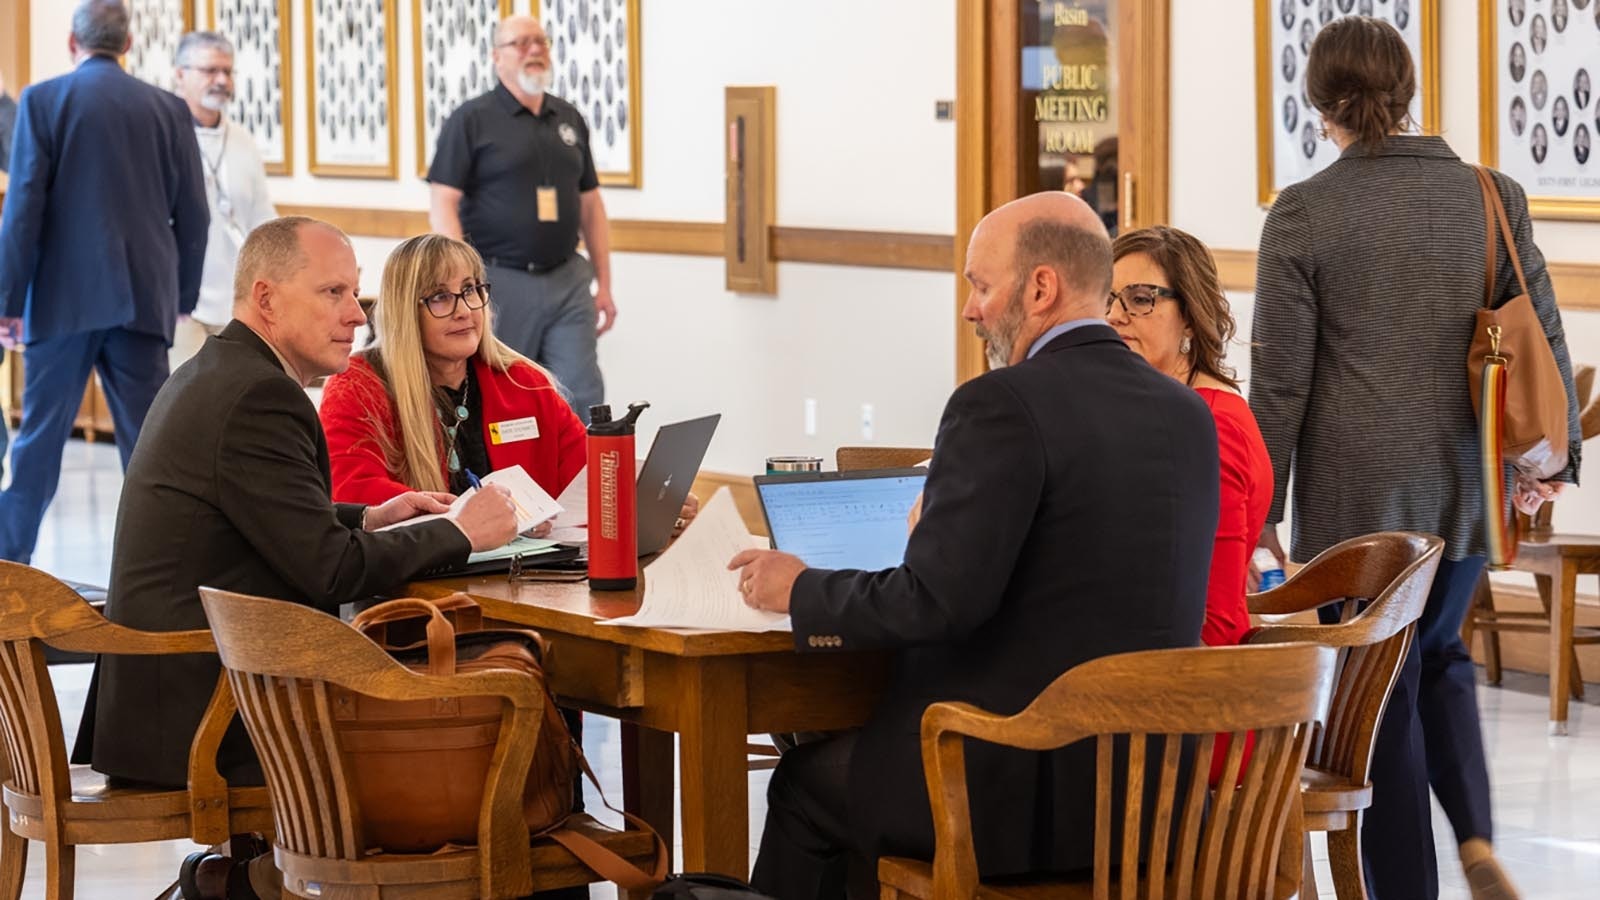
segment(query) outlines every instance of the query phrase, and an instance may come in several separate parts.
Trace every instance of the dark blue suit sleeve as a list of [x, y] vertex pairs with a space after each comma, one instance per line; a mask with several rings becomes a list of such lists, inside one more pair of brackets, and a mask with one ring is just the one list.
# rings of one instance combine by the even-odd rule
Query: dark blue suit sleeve
[[22, 91], [12, 152], [10, 179], [0, 225], [0, 305], [6, 318], [21, 318], [25, 312], [29, 289], [39, 260], [40, 235], [47, 193], [54, 177], [55, 162], [52, 131], [37, 100], [38, 94], [30, 88]]
[[997, 613], [1036, 516], [1045, 487], [1046, 463], [1040, 437], [1023, 403], [1000, 379], [984, 376], [958, 388], [943, 414], [924, 494], [923, 516], [909, 538], [905, 561], [900, 567], [878, 572], [806, 570], [796, 582], [791, 598], [791, 615], [796, 647], [844, 649], [905, 646], [956, 640], [972, 632]]
[[173, 155], [175, 193], [171, 214], [179, 260], [179, 313], [189, 315], [196, 308], [203, 271], [209, 224], [209, 211], [197, 138], [188, 118], [188, 111], [184, 108], [176, 123]]

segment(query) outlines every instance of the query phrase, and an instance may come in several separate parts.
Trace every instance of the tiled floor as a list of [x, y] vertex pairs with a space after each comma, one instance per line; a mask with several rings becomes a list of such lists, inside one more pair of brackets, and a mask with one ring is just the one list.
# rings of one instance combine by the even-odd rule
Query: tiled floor
[[[1600, 897], [1600, 714], [1588, 713], [1595, 703], [1573, 705], [1570, 738], [1546, 737], [1545, 679], [1512, 674], [1503, 688], [1480, 690], [1485, 736], [1492, 763], [1499, 850], [1528, 900], [1561, 900]], [[63, 577], [104, 585], [108, 574], [115, 509], [121, 479], [115, 449], [107, 445], [88, 446], [75, 442], [67, 448], [60, 491], [42, 529], [34, 564]], [[194, 848], [183, 842], [79, 849], [77, 898], [149, 898], [168, 885], [182, 856]], [[593, 716], [586, 718], [585, 747], [612, 801], [620, 803], [618, 728], [613, 721]], [[69, 744], [76, 729], [88, 677], [87, 666], [52, 668]], [[1436, 832], [1441, 848], [1441, 898], [1469, 897], [1453, 856], [1449, 828], [1436, 808]], [[766, 772], [751, 773], [752, 856], [765, 808]], [[32, 851], [24, 898], [43, 898], [42, 849]], [[1333, 897], [1324, 864], [1319, 864], [1321, 897]], [[610, 890], [595, 890], [595, 896], [610, 896]], [[1320, 840], [1315, 854], [1326, 858]], [[1600, 697], [1600, 688], [1592, 688], [1589, 697]], [[591, 790], [590, 808], [598, 806]]]

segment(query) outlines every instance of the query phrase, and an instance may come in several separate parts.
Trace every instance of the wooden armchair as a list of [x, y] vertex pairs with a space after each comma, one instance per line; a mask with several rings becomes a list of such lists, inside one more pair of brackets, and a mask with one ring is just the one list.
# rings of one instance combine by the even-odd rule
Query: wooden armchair
[[842, 446], [836, 449], [836, 468], [840, 471], [913, 467], [928, 460], [932, 455], [932, 448], [915, 448], [864, 446]]
[[[1343, 601], [1343, 621], [1337, 624], [1269, 624], [1251, 631], [1245, 643], [1311, 642], [1339, 649], [1340, 663], [1331, 703], [1313, 743], [1303, 777], [1305, 830], [1327, 832], [1336, 894], [1342, 900], [1365, 897], [1359, 835], [1361, 814], [1371, 803], [1370, 765], [1378, 727], [1400, 668], [1414, 638], [1415, 624], [1425, 605], [1445, 542], [1435, 536], [1396, 532], [1371, 535], [1346, 541], [1324, 551], [1277, 589], [1247, 597], [1251, 613], [1281, 615], [1314, 610], [1329, 603]], [[1306, 895], [1315, 896], [1308, 853], [1305, 859]]]
[[17, 563], [0, 561], [0, 721], [3, 725], [7, 767], [2, 802], [7, 827], [0, 828], [0, 898], [16, 898], [21, 892], [30, 840], [46, 844], [46, 897], [69, 898], [73, 895], [76, 845], [134, 843], [189, 838], [203, 844], [219, 844], [235, 833], [272, 831], [265, 788], [228, 788], [216, 770], [216, 752], [236, 710], [225, 678], [220, 681], [191, 746], [188, 791], [108, 785], [106, 778], [85, 766], [69, 766], [58, 706], [45, 658], [45, 647], [91, 654], [164, 654], [215, 652], [209, 631], [154, 633], [126, 628], [109, 622], [69, 586], [45, 573]]
[[[933, 863], [885, 857], [878, 866], [883, 898], [1047, 898], [1172, 897], [1230, 900], [1289, 896], [1298, 885], [1298, 870], [1277, 867], [1282, 843], [1301, 840], [1298, 773], [1307, 753], [1313, 723], [1325, 704], [1333, 678], [1334, 652], [1310, 644], [1150, 651], [1103, 657], [1067, 671], [1016, 716], [1002, 717], [963, 703], [935, 703], [922, 716], [922, 752], [931, 800], [936, 841]], [[971, 832], [964, 753], [965, 737], [1042, 752], [1094, 737], [1097, 749], [1093, 883], [1031, 880], [1025, 885], [980, 885]], [[1232, 733], [1221, 784], [1242, 785], [1208, 797], [1207, 781], [1217, 732]], [[1146, 765], [1161, 754], [1154, 821], [1142, 829]], [[1186, 766], [1180, 746], [1182, 736], [1191, 736], [1198, 749]], [[1113, 767], [1114, 745], [1126, 743], [1127, 767]], [[1113, 796], [1123, 798], [1121, 832], [1114, 832]], [[1243, 760], [1244, 735], [1254, 730], [1258, 738], [1248, 762]], [[1187, 785], [1179, 792], [1180, 769], [1188, 769]]]
[[[531, 678], [516, 672], [487, 671], [438, 677], [412, 672], [339, 619], [297, 604], [201, 588], [202, 601], [248, 731], [263, 763], [278, 825], [274, 854], [288, 894], [299, 897], [385, 898], [511, 898], [546, 889], [587, 884], [601, 879], [563, 847], [548, 840], [531, 841], [522, 810], [523, 787], [542, 718], [544, 695]], [[477, 846], [445, 849], [429, 854], [377, 853], [366, 841], [361, 808], [349, 785], [335, 724], [330, 685], [387, 700], [497, 696], [505, 700], [498, 741], [484, 791]], [[586, 815], [574, 815], [567, 826], [635, 863], [654, 863], [654, 840], [648, 832], [610, 830]]]
[[[1574, 626], [1576, 585], [1578, 575], [1600, 575], [1600, 534], [1556, 533], [1552, 526], [1553, 504], [1545, 503], [1534, 517], [1519, 516], [1521, 536], [1512, 569], [1533, 574], [1543, 612], [1496, 611], [1487, 572], [1482, 576], [1463, 630], [1466, 643], [1470, 648], [1473, 632], [1483, 632], [1486, 676], [1489, 684], [1501, 683], [1499, 631], [1548, 633], [1549, 641], [1550, 735], [1567, 735], [1568, 697], [1583, 700], [1583, 681], [1574, 646], [1600, 643], [1600, 628]], [[1580, 436], [1584, 442], [1600, 433], [1600, 391], [1595, 391], [1596, 369], [1592, 366], [1575, 366], [1574, 379], [1580, 413]]]

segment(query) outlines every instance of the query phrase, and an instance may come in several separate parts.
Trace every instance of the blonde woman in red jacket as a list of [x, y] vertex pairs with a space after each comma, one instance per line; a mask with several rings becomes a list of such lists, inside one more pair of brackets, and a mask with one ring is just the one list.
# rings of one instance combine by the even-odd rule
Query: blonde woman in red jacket
[[327, 381], [319, 413], [328, 441], [335, 501], [376, 504], [409, 490], [463, 492], [470, 484], [469, 472], [477, 476], [519, 464], [546, 492], [557, 496], [585, 465], [586, 430], [544, 369], [506, 346], [493, 335], [483, 261], [470, 245], [435, 233], [405, 240], [386, 261], [375, 313], [376, 347], [355, 356], [347, 370]]

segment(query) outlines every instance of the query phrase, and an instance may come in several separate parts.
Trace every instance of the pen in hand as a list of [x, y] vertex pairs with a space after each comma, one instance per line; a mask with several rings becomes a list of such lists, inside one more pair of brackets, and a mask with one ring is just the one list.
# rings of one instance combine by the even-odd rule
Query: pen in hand
[[476, 489], [481, 489], [482, 487], [480, 480], [470, 469], [465, 469], [464, 472], [470, 484]]

